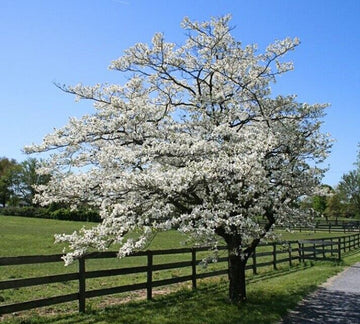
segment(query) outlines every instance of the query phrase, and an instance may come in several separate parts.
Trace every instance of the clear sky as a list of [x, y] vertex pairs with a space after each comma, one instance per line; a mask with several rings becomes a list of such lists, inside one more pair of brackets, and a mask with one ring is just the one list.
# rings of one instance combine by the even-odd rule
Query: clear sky
[[104, 82], [123, 83], [121, 73], [107, 70], [110, 62], [120, 56], [123, 50], [137, 42], [149, 42], [154, 32], [163, 32], [168, 41], [182, 43], [185, 37], [184, 32], [179, 25], [184, 16], [197, 20], [207, 20], [211, 17], [232, 13], [233, 35], [244, 44], [255, 43], [262, 49], [275, 39], [281, 39], [288, 36], [301, 38], [301, 46], [287, 57], [294, 62], [295, 70], [281, 77], [273, 90], [282, 94], [297, 94], [300, 102], [331, 104], [323, 126], [324, 132], [329, 132], [335, 140], [331, 155], [327, 161], [330, 168], [323, 182], [335, 186], [344, 173], [353, 169], [360, 140], [360, 56], [360, 0], [190, 0], [4, 0], [0, 0], [0, 155], [21, 161], [27, 158], [21, 151], [25, 145], [40, 142], [44, 135], [65, 124], [70, 116], [79, 116], [92, 111], [91, 102], [75, 103], [74, 98], [55, 87], [54, 82], [72, 85], [80, 83], [91, 85]]

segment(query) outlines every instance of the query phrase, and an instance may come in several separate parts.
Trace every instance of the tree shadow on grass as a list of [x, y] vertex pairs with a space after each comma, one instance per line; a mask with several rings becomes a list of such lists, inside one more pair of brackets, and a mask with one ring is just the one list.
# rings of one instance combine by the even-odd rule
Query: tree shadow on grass
[[202, 285], [197, 291], [185, 290], [185, 289], [169, 295], [157, 297], [151, 301], [139, 301], [111, 307], [100, 310], [94, 310], [82, 315], [77, 314], [43, 318], [40, 317], [18, 322], [24, 324], [43, 323], [62, 324], [79, 323], [77, 324], [108, 323], [135, 323], [139, 324], [166, 323], [210, 324], [255, 323], [273, 323], [278, 321], [286, 314], [287, 309], [295, 307], [300, 298], [289, 293], [277, 295], [268, 294], [266, 291], [251, 291], [248, 295], [248, 299], [244, 304], [238, 305], [234, 305], [230, 303], [227, 297], [227, 282]]

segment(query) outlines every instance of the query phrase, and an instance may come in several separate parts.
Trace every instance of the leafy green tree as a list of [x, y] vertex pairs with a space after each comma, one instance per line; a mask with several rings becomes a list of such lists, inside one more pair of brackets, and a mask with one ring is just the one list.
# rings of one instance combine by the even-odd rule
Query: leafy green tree
[[327, 221], [328, 218], [326, 213], [325, 212], [328, 206], [328, 200], [331, 195], [335, 192], [333, 188], [331, 186], [327, 185], [321, 185], [319, 189], [320, 189], [318, 193], [306, 197], [302, 199], [300, 203], [300, 207], [305, 210], [313, 209], [314, 211], [318, 213], [318, 215], [325, 216]]
[[328, 185], [324, 185], [320, 188], [322, 189], [322, 193], [320, 194], [314, 195], [311, 200], [311, 206], [314, 210], [320, 214], [325, 216], [327, 221], [329, 219], [328, 218], [325, 212], [328, 205], [328, 201], [330, 196], [331, 195], [335, 192], [333, 188]]
[[314, 210], [322, 214], [325, 210], [327, 205], [327, 200], [326, 196], [319, 195], [315, 195], [317, 196], [312, 197], [312, 206]]
[[5, 157], [1, 157], [3, 158], [0, 158], [0, 203], [4, 208], [11, 198], [13, 194], [12, 181], [14, 173], [18, 167], [17, 161], [13, 159], [9, 159]]
[[341, 182], [339, 184], [338, 189], [344, 201], [348, 206], [347, 210], [350, 212], [350, 216], [359, 216], [360, 206], [360, 169], [356, 169], [358, 170], [353, 170], [348, 173], [343, 175]]
[[346, 212], [347, 216], [354, 217], [360, 217], [360, 150], [359, 152], [355, 164], [357, 168], [343, 175], [341, 180], [337, 188], [346, 207]]
[[29, 158], [21, 163], [17, 169], [17, 172], [13, 175], [12, 182], [14, 194], [17, 196], [18, 200], [28, 205], [33, 205], [35, 204], [33, 200], [36, 193], [36, 186], [45, 184], [49, 181], [50, 177], [49, 175], [37, 174], [36, 169], [40, 167], [41, 161], [34, 158]]
[[334, 192], [334, 194], [328, 197], [327, 200], [327, 205], [325, 211], [324, 209], [324, 214], [327, 219], [335, 219], [336, 225], [339, 217], [343, 216], [344, 212], [344, 205], [342, 201], [341, 197], [338, 192]]

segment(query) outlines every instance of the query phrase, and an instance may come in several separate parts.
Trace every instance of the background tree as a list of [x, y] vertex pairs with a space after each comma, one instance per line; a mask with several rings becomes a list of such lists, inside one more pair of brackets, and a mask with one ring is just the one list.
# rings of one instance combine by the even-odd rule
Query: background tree
[[327, 197], [322, 195], [317, 195], [312, 197], [312, 208], [316, 211], [321, 214], [325, 211], [327, 204]]
[[313, 196], [306, 197], [302, 202], [301, 207], [304, 208], [311, 208], [318, 213], [319, 216], [325, 216], [326, 220], [328, 220], [328, 216], [326, 212], [325, 212], [328, 206], [328, 201], [331, 196], [335, 193], [334, 189], [331, 186], [327, 185], [321, 185], [320, 188], [320, 192], [312, 195]]
[[[183, 46], [165, 42], [163, 34], [155, 34], [150, 45], [139, 43], [125, 51], [123, 56], [112, 62], [111, 68], [125, 73], [129, 78], [126, 85], [60, 86], [64, 91], [74, 94], [81, 99], [92, 99], [96, 110], [94, 114], [78, 119], [72, 118], [66, 126], [45, 137], [43, 143], [26, 148], [29, 153], [56, 150], [42, 171], [53, 175], [47, 186], [40, 186], [39, 202], [46, 204], [64, 201], [75, 204], [86, 202], [101, 207], [102, 223], [92, 229], [82, 230], [71, 235], [59, 235], [57, 240], [70, 242], [70, 249], [64, 260], [68, 263], [87, 252], [90, 247], [103, 250], [114, 244], [118, 244], [120, 257], [143, 247], [156, 232], [175, 228], [185, 233], [199, 244], [210, 244], [215, 250], [221, 238], [226, 241], [229, 254], [229, 296], [234, 303], [246, 299], [245, 278], [246, 262], [262, 239], [269, 238], [275, 225], [290, 226], [311, 221], [305, 211], [297, 208], [299, 196], [310, 195], [319, 184], [323, 173], [316, 165], [326, 157], [329, 146], [329, 138], [320, 133], [320, 120], [326, 105], [297, 103], [295, 96], [274, 96], [270, 87], [277, 77], [293, 68], [291, 63], [282, 61], [282, 57], [298, 45], [299, 40], [287, 38], [269, 45], [263, 53], [257, 53], [255, 44], [244, 46], [232, 37], [229, 25], [230, 16], [201, 23], [184, 19], [181, 26], [189, 33]], [[135, 230], [139, 235], [135, 238], [124, 235]]]
[[36, 193], [36, 186], [44, 185], [50, 180], [50, 176], [46, 174], [39, 174], [35, 171], [41, 166], [41, 161], [34, 158], [29, 158], [21, 163], [20, 163], [16, 171], [13, 175], [12, 179], [12, 183], [13, 193], [17, 196], [18, 200], [29, 206], [34, 204], [33, 200]]
[[356, 217], [360, 218], [360, 151], [358, 154], [357, 160], [355, 164], [357, 168], [343, 175], [337, 189], [343, 201], [346, 206], [346, 215], [349, 217]]
[[327, 198], [327, 204], [326, 208], [324, 212], [326, 218], [329, 219], [335, 219], [335, 224], [338, 224], [338, 218], [343, 216], [344, 214], [344, 205], [342, 201], [341, 197], [337, 191], [333, 191], [335, 192]]
[[0, 158], [0, 203], [4, 208], [11, 198], [13, 194], [12, 180], [14, 175], [14, 172], [16, 172], [18, 165], [15, 159], [9, 159], [5, 157], [1, 157], [3, 158]]

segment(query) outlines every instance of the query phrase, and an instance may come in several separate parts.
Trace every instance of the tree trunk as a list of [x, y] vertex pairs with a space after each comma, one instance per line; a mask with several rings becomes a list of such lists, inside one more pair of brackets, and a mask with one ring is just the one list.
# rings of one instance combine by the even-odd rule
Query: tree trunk
[[236, 255], [233, 251], [229, 251], [229, 296], [231, 303], [238, 303], [246, 300], [246, 291], [245, 272], [245, 268], [247, 259], [240, 256], [242, 255]]
[[[229, 288], [229, 298], [232, 303], [237, 304], [246, 300], [246, 293], [245, 270], [247, 261], [252, 252], [258, 243], [259, 243], [260, 239], [252, 241], [251, 247], [248, 247], [245, 251], [241, 249], [242, 237], [238, 234], [227, 234], [222, 226], [216, 230], [216, 234], [224, 238], [227, 245], [229, 257], [228, 266]], [[234, 233], [237, 229], [233, 229]]]

